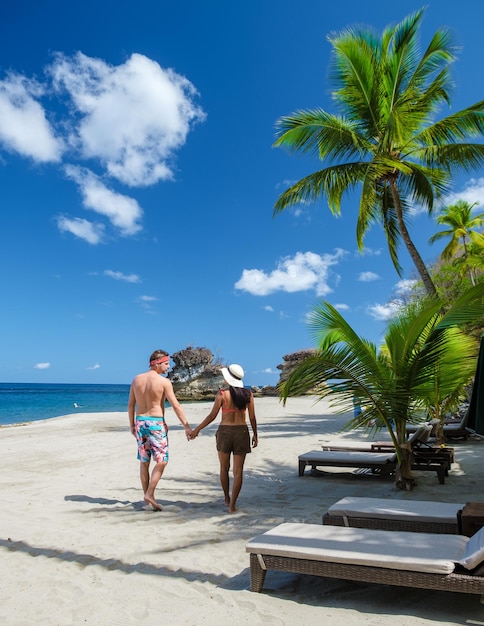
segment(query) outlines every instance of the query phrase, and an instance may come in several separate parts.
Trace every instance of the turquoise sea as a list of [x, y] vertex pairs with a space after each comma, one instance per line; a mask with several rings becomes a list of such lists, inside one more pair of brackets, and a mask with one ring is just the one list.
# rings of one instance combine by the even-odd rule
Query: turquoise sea
[[123, 411], [127, 413], [127, 407], [130, 385], [96, 384], [56, 384], [26, 383], [0, 383], [0, 425], [15, 424], [46, 419], [79, 412], [79, 413]]

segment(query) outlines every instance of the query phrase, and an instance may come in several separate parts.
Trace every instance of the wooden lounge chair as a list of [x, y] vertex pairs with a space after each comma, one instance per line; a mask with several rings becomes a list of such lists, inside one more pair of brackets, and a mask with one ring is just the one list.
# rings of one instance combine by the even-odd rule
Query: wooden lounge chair
[[[311, 466], [312, 473], [316, 473], [319, 467], [352, 468], [360, 470], [360, 474], [367, 473], [387, 479], [395, 473], [398, 461], [395, 453], [384, 453], [353, 451], [323, 451], [314, 450], [298, 456], [298, 467], [299, 477], [304, 475], [306, 466]], [[436, 460], [428, 459], [423, 462], [413, 463], [411, 467], [413, 471], [432, 471], [436, 472], [440, 484], [445, 484], [445, 478], [448, 473], [448, 463], [444, 460]]]
[[450, 420], [445, 423], [443, 427], [443, 432], [445, 439], [469, 439], [470, 433], [467, 428], [470, 412], [468, 408], [461, 420]]
[[455, 534], [436, 534], [348, 528], [314, 524], [284, 523], [252, 539], [246, 545], [246, 552], [250, 554], [250, 589], [256, 593], [262, 590], [267, 570], [275, 570], [357, 581], [477, 594], [484, 600], [484, 527], [471, 538]]
[[363, 528], [434, 533], [462, 534], [461, 514], [465, 505], [461, 503], [447, 503], [427, 501], [357, 497], [345, 497], [333, 504], [322, 517], [322, 523], [329, 525]]
[[[333, 450], [311, 451], [298, 456], [298, 466], [299, 476], [303, 476], [307, 465], [311, 466], [313, 473], [320, 467], [357, 468], [385, 478], [395, 474], [398, 461], [396, 452], [378, 452], [344, 449], [346, 450]], [[448, 473], [448, 463], [446, 459], [436, 458], [416, 458], [411, 470], [426, 471], [436, 471], [440, 484], [445, 484], [445, 477]], [[422, 426], [420, 430], [412, 436], [412, 445], [423, 436], [421, 432], [428, 432], [430, 427]]]
[[[454, 461], [454, 448], [448, 447], [435, 446], [428, 441], [432, 431], [432, 423], [419, 426], [410, 436], [407, 441], [412, 447], [412, 451], [415, 458], [415, 463], [419, 463], [425, 465], [429, 460], [440, 462], [447, 464], [447, 470], [451, 469], [452, 464]], [[364, 443], [347, 441], [343, 445], [339, 442], [330, 442], [322, 445], [322, 450], [339, 450], [394, 453], [395, 449], [392, 441], [381, 441]]]
[[[470, 435], [470, 431], [467, 429], [470, 414], [470, 410], [468, 407], [460, 419], [450, 419], [445, 422], [443, 426], [443, 434], [446, 440], [451, 439], [468, 439]], [[406, 424], [406, 431], [408, 435], [414, 433], [423, 424]], [[425, 423], [433, 426], [440, 421], [435, 419]], [[431, 430], [430, 437], [434, 437], [434, 432]]]

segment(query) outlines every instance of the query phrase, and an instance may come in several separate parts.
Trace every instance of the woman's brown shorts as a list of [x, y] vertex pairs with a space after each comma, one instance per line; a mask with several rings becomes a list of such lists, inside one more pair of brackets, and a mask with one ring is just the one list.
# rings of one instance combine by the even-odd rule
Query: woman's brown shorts
[[230, 426], [220, 425], [216, 433], [216, 443], [217, 451], [225, 453], [232, 453], [236, 455], [244, 455], [251, 452], [249, 431], [247, 425], [242, 425]]

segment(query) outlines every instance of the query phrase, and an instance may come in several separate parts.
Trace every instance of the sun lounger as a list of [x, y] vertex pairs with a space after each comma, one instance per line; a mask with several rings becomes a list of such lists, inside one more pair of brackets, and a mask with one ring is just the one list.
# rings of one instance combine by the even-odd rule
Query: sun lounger
[[[340, 449], [334, 450], [311, 451], [298, 456], [299, 470], [299, 475], [303, 477], [306, 465], [310, 465], [313, 472], [319, 467], [351, 467], [385, 477], [389, 476], [395, 473], [398, 461], [395, 451], [390, 449], [385, 452], [375, 452], [371, 450]], [[412, 470], [435, 471], [441, 484], [445, 484], [445, 476], [448, 475], [449, 465], [448, 457], [428, 456], [422, 456], [414, 455], [414, 461], [412, 465]], [[408, 440], [413, 452], [417, 444], [427, 441], [431, 427], [423, 424]]]
[[[317, 467], [354, 468], [385, 478], [395, 474], [398, 461], [396, 453], [383, 453], [359, 451], [339, 450], [320, 451], [314, 450], [298, 456], [298, 468], [299, 476], [303, 476], [306, 466], [311, 466], [313, 472], [317, 471]], [[435, 460], [429, 459], [424, 461], [419, 461], [412, 464], [412, 470], [421, 471], [436, 471], [440, 484], [445, 484], [445, 477], [448, 473], [448, 462], [439, 459]]]
[[[453, 419], [445, 422], [443, 426], [443, 434], [446, 439], [468, 439], [470, 435], [470, 432], [467, 427], [468, 425], [470, 411], [468, 407], [460, 419]], [[406, 424], [406, 431], [409, 435], [415, 432], [422, 424]], [[439, 420], [434, 420], [425, 423], [434, 426]], [[432, 430], [430, 437], [434, 437], [434, 433]]]
[[[412, 449], [416, 463], [425, 464], [428, 460], [441, 462], [447, 464], [447, 469], [450, 470], [455, 459], [454, 448], [437, 446], [425, 442], [417, 441]], [[361, 442], [353, 441], [346, 441], [342, 443], [337, 441], [322, 443], [322, 450], [345, 451], [378, 452], [393, 453], [395, 450], [393, 443], [389, 441]]]
[[484, 602], [484, 528], [470, 538], [455, 534], [437, 534], [349, 528], [312, 524], [284, 523], [252, 539], [246, 545], [246, 552], [250, 554], [250, 591], [261, 592], [267, 569], [373, 583], [460, 592], [481, 595]]
[[322, 523], [328, 525], [389, 530], [435, 533], [462, 534], [461, 522], [460, 517], [465, 504], [457, 503], [446, 503], [429, 501], [354, 497], [345, 497], [332, 505], [322, 517]]

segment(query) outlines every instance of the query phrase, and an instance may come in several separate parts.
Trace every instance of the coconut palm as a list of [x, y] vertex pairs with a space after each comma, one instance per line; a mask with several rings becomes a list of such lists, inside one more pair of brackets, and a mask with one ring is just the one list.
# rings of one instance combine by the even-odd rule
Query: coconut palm
[[480, 251], [480, 257], [484, 252], [484, 235], [476, 230], [484, 226], [484, 213], [480, 213], [476, 215], [472, 216], [472, 210], [477, 203], [470, 203], [464, 200], [458, 200], [455, 204], [449, 205], [443, 208], [441, 213], [437, 218], [437, 224], [448, 226], [448, 229], [437, 232], [430, 239], [430, 244], [443, 238], [450, 238], [450, 240], [442, 252], [440, 257], [444, 260], [448, 260], [455, 256], [462, 247], [463, 253], [460, 258], [467, 269], [472, 286], [475, 284], [475, 274], [472, 269], [472, 263], [466, 265], [469, 255], [469, 243], [473, 243]]
[[424, 53], [420, 56], [418, 34], [424, 11], [420, 9], [395, 26], [385, 29], [380, 38], [370, 30], [349, 28], [328, 38], [333, 47], [332, 77], [337, 85], [333, 95], [340, 114], [333, 114], [321, 109], [297, 111], [291, 115], [282, 117], [276, 123], [277, 139], [273, 145], [293, 151], [313, 154], [328, 165], [297, 182], [280, 195], [274, 206], [274, 215], [295, 204], [311, 202], [325, 197], [333, 214], [340, 215], [342, 195], [361, 186], [356, 233], [358, 248], [364, 249], [363, 237], [373, 222], [382, 222], [392, 261], [399, 274], [398, 245], [403, 241], [428, 293], [435, 295], [436, 291], [428, 271], [410, 236], [407, 226], [407, 216], [412, 206], [419, 205], [431, 213], [436, 199], [447, 191], [452, 171], [460, 169], [468, 170], [484, 164], [484, 144], [470, 142], [470, 138], [482, 136], [484, 125], [484, 100], [435, 122], [434, 118], [439, 106], [450, 101], [449, 90], [451, 83], [449, 69], [456, 56], [447, 31], [441, 29], [435, 33]]
[[284, 404], [290, 396], [299, 395], [317, 388], [319, 398], [328, 398], [332, 407], [342, 413], [352, 411], [354, 395], [359, 398], [362, 412], [348, 422], [347, 428], [377, 429], [386, 427], [395, 446], [398, 459], [396, 486], [404, 489], [411, 488], [415, 479], [411, 473], [411, 454], [406, 448], [406, 424], [420, 414], [426, 414], [429, 410], [438, 417], [451, 400], [455, 402], [471, 379], [476, 367], [477, 342], [460, 330], [459, 326], [484, 315], [484, 283], [472, 288], [462, 296], [444, 313], [441, 299], [434, 297], [424, 298], [405, 307], [389, 322], [382, 347], [378, 350], [375, 344], [360, 337], [331, 304], [323, 302], [315, 307], [310, 318], [309, 325], [317, 344], [317, 351], [302, 362], [281, 385], [279, 391]]

